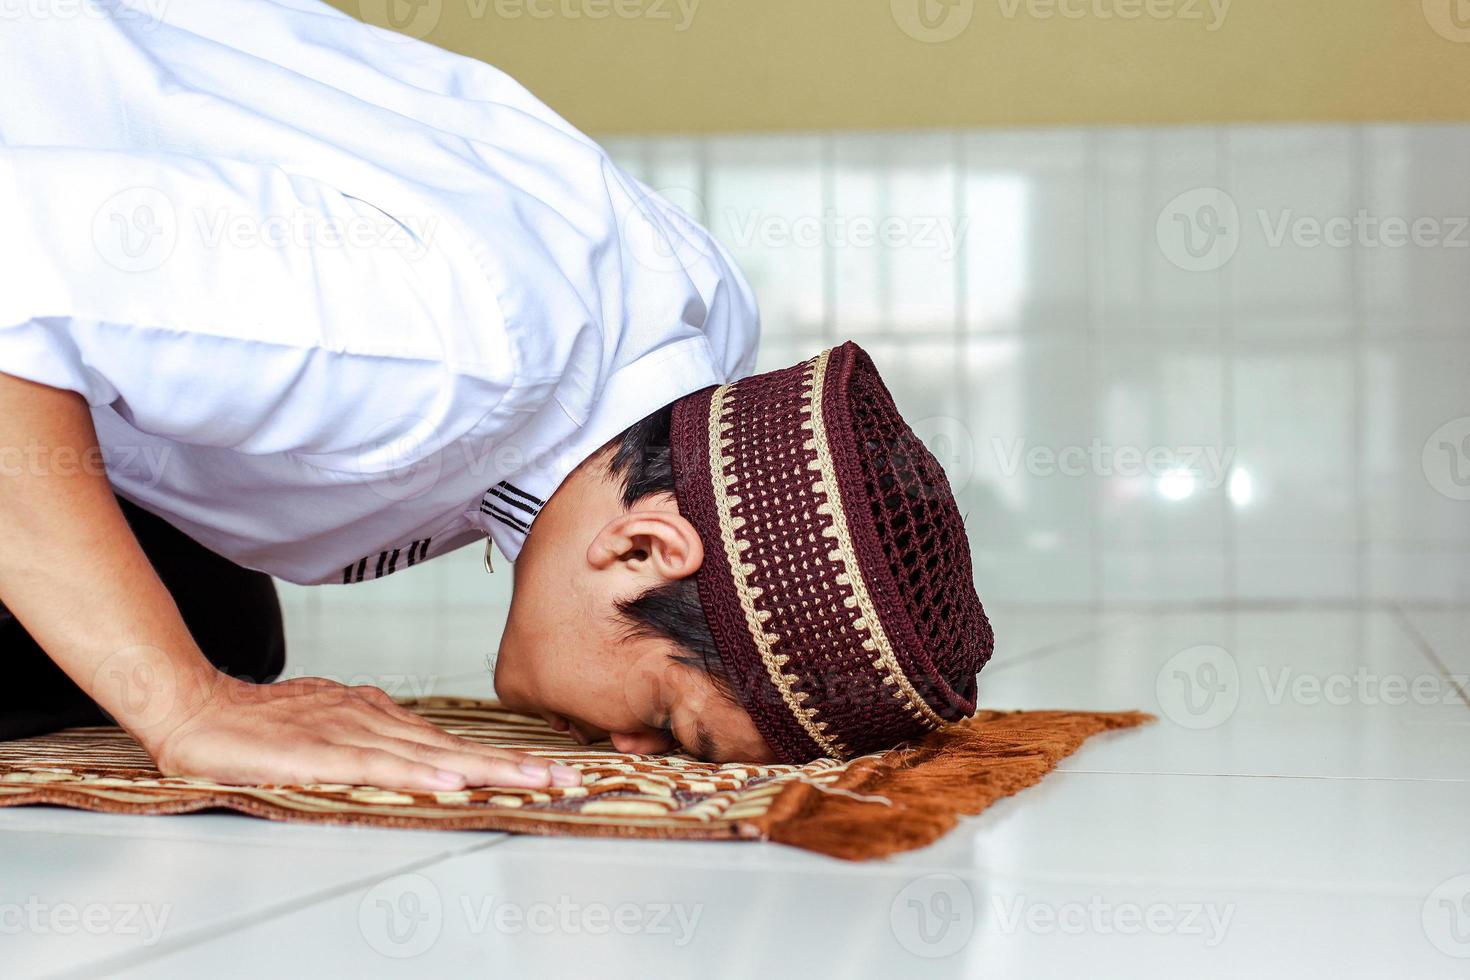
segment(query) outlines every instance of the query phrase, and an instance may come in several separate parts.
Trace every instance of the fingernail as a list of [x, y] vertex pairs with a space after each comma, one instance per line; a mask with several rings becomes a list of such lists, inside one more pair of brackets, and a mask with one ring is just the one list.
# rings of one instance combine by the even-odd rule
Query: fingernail
[[465, 778], [462, 774], [441, 770], [437, 770], [434, 777], [436, 782], [445, 789], [458, 789], [463, 787], [465, 783]]
[[553, 764], [550, 768], [553, 784], [561, 786], [573, 786], [581, 784], [582, 778], [579, 769], [561, 764]]
[[533, 760], [526, 760], [519, 764], [520, 770], [527, 775], [539, 778], [545, 780], [548, 775], [547, 766], [543, 763]]

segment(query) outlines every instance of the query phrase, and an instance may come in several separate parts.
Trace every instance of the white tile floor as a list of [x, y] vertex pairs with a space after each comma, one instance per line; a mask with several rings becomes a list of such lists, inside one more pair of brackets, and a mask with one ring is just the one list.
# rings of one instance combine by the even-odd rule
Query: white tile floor
[[[294, 827], [226, 815], [133, 819], [36, 808], [0, 812], [0, 972], [7, 976], [251, 977], [433, 975], [763, 976], [1166, 977], [1449, 977], [1470, 975], [1470, 706], [1460, 696], [1470, 667], [1470, 611], [1339, 605], [1160, 611], [995, 610], [1002, 651], [981, 677], [986, 706], [1144, 707], [1161, 714], [1157, 726], [1096, 739], [1039, 786], [994, 807], [931, 847], [879, 862], [847, 864], [774, 845], [583, 841]], [[436, 677], [436, 690], [489, 691], [482, 676]], [[319, 630], [318, 646], [298, 650], [305, 668], [339, 644]], [[474, 618], [445, 627], [466, 632]]]

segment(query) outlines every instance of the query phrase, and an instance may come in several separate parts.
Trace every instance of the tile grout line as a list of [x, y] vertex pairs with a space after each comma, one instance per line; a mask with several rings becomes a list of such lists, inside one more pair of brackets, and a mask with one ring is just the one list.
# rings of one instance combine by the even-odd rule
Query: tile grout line
[[[1235, 279], [1228, 260], [1220, 272], [1216, 297], [1217, 305], [1213, 346], [1219, 357], [1221, 396], [1219, 420], [1222, 451], [1232, 452], [1232, 461], [1238, 451], [1238, 436], [1236, 387], [1238, 382], [1237, 345], [1234, 293]], [[1221, 495], [1219, 505], [1222, 510], [1222, 550], [1221, 585], [1225, 601], [1240, 601], [1240, 511], [1231, 501], [1227, 476], [1226, 492]], [[1221, 186], [1228, 193], [1232, 175], [1229, 131], [1222, 128], [1216, 131], [1214, 138], [1217, 174]]]
[[990, 671], [991, 675], [1007, 670], [1013, 667], [1039, 660], [1072, 646], [1114, 635], [1139, 623], [1139, 617], [1133, 616], [1128, 621], [1109, 626], [1096, 627], [1037, 647], [1017, 657], [1008, 659], [995, 665]]
[[1422, 655], [1426, 657], [1434, 667], [1440, 671], [1443, 678], [1456, 692], [1465, 708], [1470, 709], [1470, 694], [1463, 685], [1455, 680], [1455, 675], [1439, 655], [1433, 646], [1397, 603], [1389, 603], [1388, 607], [1393, 617]]
[[[1352, 400], [1352, 488], [1355, 547], [1355, 588], [1358, 599], [1367, 597], [1371, 589], [1373, 556], [1370, 542], [1371, 520], [1366, 488], [1368, 484], [1366, 447], [1368, 432], [1366, 404], [1367, 380], [1365, 325], [1367, 258], [1362, 245], [1349, 250], [1348, 260], [1351, 283], [1348, 291], [1352, 358], [1351, 372]], [[1349, 192], [1354, 210], [1361, 204], [1366, 208], [1365, 189], [1368, 178], [1368, 162], [1363, 127], [1353, 127], [1348, 134], [1351, 148], [1348, 157], [1350, 170]]]
[[[1083, 239], [1082, 274], [1087, 290], [1081, 348], [1086, 374], [1085, 396], [1090, 411], [1096, 411], [1098, 395], [1096, 373], [1098, 361], [1099, 328], [1105, 316], [1106, 272], [1100, 268], [1095, 255], [1107, 238], [1107, 215], [1100, 210], [1105, 200], [1101, 159], [1100, 135], [1089, 127], [1083, 139], [1082, 212]], [[1088, 600], [1091, 610], [1100, 609], [1103, 603], [1105, 569], [1102, 557], [1102, 538], [1097, 493], [1087, 493], [1085, 500], [1087, 527]]]
[[1059, 764], [1052, 772], [1077, 775], [1126, 776], [1184, 778], [1264, 779], [1337, 782], [1435, 783], [1455, 785], [1470, 783], [1470, 777], [1358, 776], [1354, 775], [1320, 775], [1289, 773], [1261, 773], [1239, 772], [1211, 773], [1180, 770], [1152, 771], [1090, 769], [1071, 769]]
[[[52, 807], [48, 805], [7, 805], [0, 808], [0, 815], [7, 815], [0, 823], [0, 834], [11, 833], [37, 834], [56, 837], [107, 838], [175, 844], [196, 844], [237, 848], [262, 848], [274, 851], [323, 849], [322, 843], [256, 839], [245, 835], [193, 836], [183, 829], [193, 825], [187, 822], [191, 818], [204, 818], [207, 811], [151, 815], [113, 814], [70, 807], [59, 807], [60, 812], [93, 816], [123, 816], [129, 819], [160, 820], [181, 829], [177, 831], [160, 827], [154, 832], [146, 832], [147, 828], [109, 828], [59, 827], [43, 822], [25, 823], [25, 816], [43, 814]], [[251, 827], [262, 822], [273, 828], [341, 829], [332, 825], [273, 821], [247, 814], [231, 812], [227, 815], [249, 820]], [[345, 846], [329, 846], [324, 849], [338, 853], [360, 852], [364, 849], [360, 842]], [[364, 825], [366, 831], [399, 833], [396, 829]], [[13, 818], [18, 822], [19, 826], [8, 826], [4, 821]], [[426, 831], [407, 831], [413, 833], [438, 833]]]
[[69, 980], [113, 975], [119, 971], [157, 961], [180, 951], [202, 945], [286, 915], [296, 913], [377, 883], [389, 877], [423, 870], [453, 859], [477, 853], [508, 841], [512, 835], [500, 835], [488, 841], [440, 853], [382, 870], [372, 875], [356, 879], [255, 911], [247, 912], [218, 923], [197, 928], [170, 942], [161, 942], [153, 947], [132, 950], [88, 962], [76, 968], [49, 975], [50, 980]]

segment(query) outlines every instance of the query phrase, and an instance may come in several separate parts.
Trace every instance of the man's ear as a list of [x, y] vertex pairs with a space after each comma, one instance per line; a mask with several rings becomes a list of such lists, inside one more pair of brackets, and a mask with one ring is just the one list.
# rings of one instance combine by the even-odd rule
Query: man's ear
[[693, 526], [675, 510], [648, 509], [631, 511], [619, 515], [605, 525], [590, 544], [586, 559], [593, 568], [605, 570], [620, 562], [628, 570], [666, 581], [682, 579], [696, 572], [703, 563], [703, 544]]

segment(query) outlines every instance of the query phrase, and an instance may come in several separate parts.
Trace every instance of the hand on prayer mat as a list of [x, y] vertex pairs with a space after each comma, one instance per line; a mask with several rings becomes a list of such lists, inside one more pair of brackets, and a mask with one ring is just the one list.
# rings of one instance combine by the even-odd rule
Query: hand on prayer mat
[[277, 820], [447, 830], [486, 830], [547, 835], [613, 836], [698, 840], [772, 840], [844, 859], [866, 859], [923, 846], [943, 836], [962, 815], [979, 813], [995, 801], [1036, 783], [1093, 734], [1147, 723], [1152, 717], [1139, 712], [983, 711], [967, 721], [947, 727], [910, 746], [842, 762], [822, 758], [800, 766], [703, 763], [683, 756], [639, 756], [579, 745], [538, 718], [511, 712], [494, 702], [440, 697], [403, 702], [414, 712], [457, 735], [494, 746], [528, 752], [579, 768], [584, 784], [562, 788], [497, 788], [412, 792], [340, 785], [237, 787], [196, 779], [163, 777], [135, 741], [118, 728], [83, 728], [0, 744], [0, 805], [53, 804], [90, 810], [159, 815], [222, 808]]

